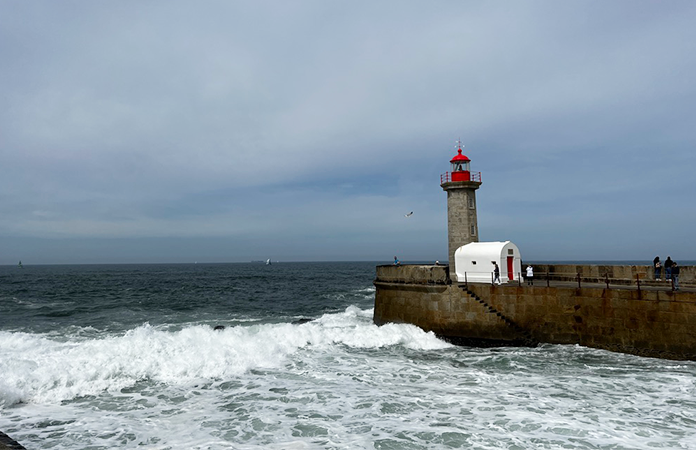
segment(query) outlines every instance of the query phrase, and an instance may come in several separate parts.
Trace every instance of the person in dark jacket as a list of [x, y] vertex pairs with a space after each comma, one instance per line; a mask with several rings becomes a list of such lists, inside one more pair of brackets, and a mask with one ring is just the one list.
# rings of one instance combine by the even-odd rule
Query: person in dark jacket
[[656, 256], [653, 261], [654, 275], [654, 277], [656, 281], [660, 281], [661, 279], [661, 265], [659, 256]]
[[672, 263], [671, 270], [671, 274], [673, 281], [674, 288], [675, 290], [679, 290], [679, 281], [678, 283], [679, 277], [679, 271], [680, 273], [679, 267], [676, 261]]
[[665, 276], [666, 280], [670, 280], [671, 278], [673, 261], [672, 261], [670, 256], [668, 256], [664, 263], [665, 272]]

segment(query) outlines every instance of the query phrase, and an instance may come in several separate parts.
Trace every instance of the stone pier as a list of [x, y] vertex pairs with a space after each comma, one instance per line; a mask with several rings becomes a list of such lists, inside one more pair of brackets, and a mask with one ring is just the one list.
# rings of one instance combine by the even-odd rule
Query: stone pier
[[[599, 266], [573, 266], [573, 271], [558, 270], [554, 280], [549, 269], [549, 279], [536, 279], [534, 287], [515, 282], [498, 286], [486, 283], [456, 283], [449, 278], [448, 265], [377, 266], [374, 320], [375, 324], [394, 323], [411, 323], [455, 343], [471, 345], [535, 345], [539, 343], [574, 344], [645, 356], [696, 361], [696, 267], [682, 267], [680, 279], [683, 290], [673, 291], [670, 283], [651, 280], [648, 266]], [[641, 289], [632, 279], [643, 279]], [[581, 274], [578, 285], [577, 273]]]

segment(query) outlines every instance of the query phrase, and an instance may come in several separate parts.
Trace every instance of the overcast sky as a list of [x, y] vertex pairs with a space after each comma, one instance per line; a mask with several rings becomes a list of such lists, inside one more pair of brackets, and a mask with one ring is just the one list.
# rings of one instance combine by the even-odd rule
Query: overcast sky
[[483, 241], [512, 240], [527, 260], [651, 260], [655, 256], [696, 260], [696, 2], [692, 1], [308, 1], [0, 1], [0, 264], [186, 262], [369, 260], [445, 260], [447, 256], [446, 193], [438, 186], [460, 139], [475, 171], [482, 171], [483, 183], [477, 193], [480, 236]]

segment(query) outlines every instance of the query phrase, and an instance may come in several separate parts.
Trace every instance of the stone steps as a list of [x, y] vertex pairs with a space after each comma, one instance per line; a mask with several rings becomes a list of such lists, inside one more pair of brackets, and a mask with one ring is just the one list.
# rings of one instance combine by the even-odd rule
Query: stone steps
[[529, 331], [521, 327], [512, 320], [480, 298], [474, 293], [470, 291], [464, 286], [459, 287], [466, 292], [473, 299], [479, 303], [491, 313], [495, 314], [498, 317], [505, 322], [507, 326], [511, 327], [516, 332], [524, 337], [523, 342], [530, 347], [535, 347], [539, 345], [539, 341], [537, 341]]

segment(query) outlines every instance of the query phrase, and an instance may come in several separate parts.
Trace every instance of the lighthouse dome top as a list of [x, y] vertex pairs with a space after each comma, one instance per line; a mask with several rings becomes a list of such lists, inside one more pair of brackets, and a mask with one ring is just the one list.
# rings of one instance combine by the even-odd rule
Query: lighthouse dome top
[[465, 162], [469, 162], [470, 160], [467, 156], [462, 154], [462, 149], [460, 146], [458, 149], [458, 154], [449, 162], [453, 163], [460, 162], [460, 161]]

